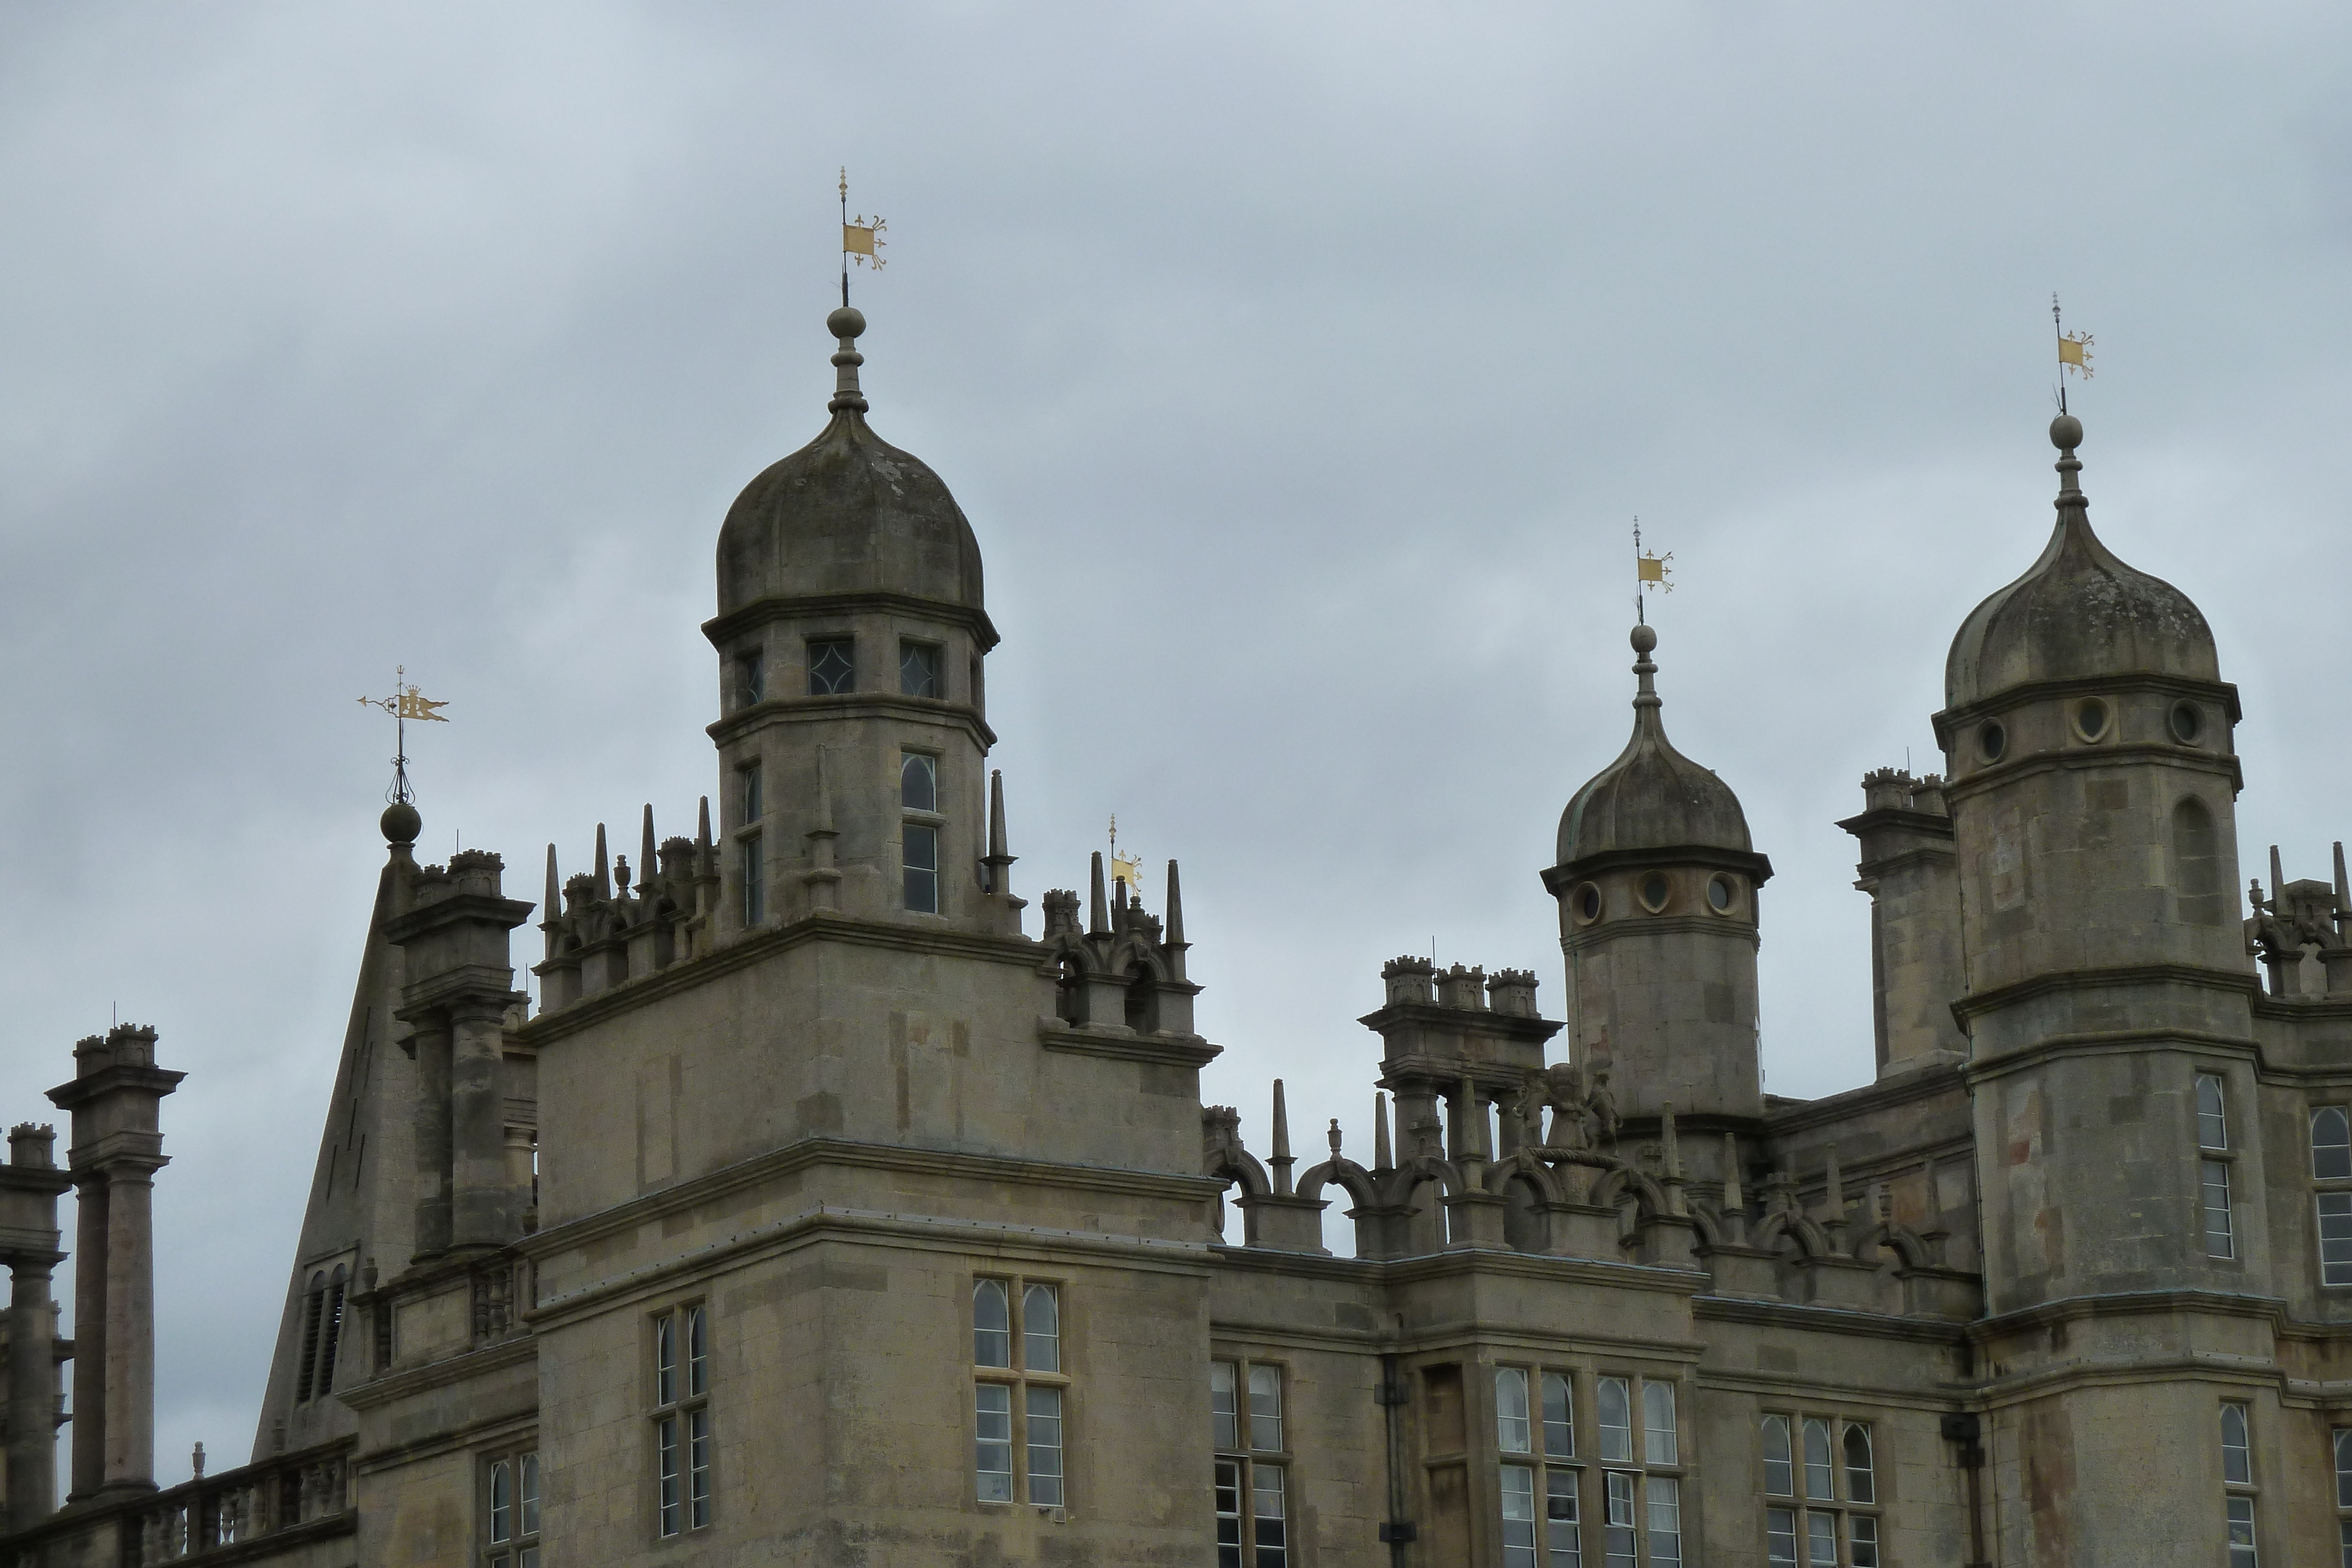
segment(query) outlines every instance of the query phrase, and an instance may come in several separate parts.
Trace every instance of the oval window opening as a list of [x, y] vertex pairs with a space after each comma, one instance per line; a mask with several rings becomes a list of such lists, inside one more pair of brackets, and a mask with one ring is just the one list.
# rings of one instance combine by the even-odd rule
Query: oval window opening
[[1644, 877], [1640, 885], [1640, 895], [1644, 906], [1654, 913], [1664, 909], [1669, 895], [1670, 886], [1666, 878], [1662, 873], [1653, 873]]
[[1728, 913], [1732, 905], [1733, 891], [1727, 878], [1717, 876], [1711, 879], [1708, 884], [1707, 894], [1710, 906], [1718, 914]]
[[1574, 906], [1579, 918], [1587, 924], [1598, 919], [1601, 911], [1601, 896], [1596, 885], [1587, 883], [1576, 892]]
[[2108, 706], [2104, 700], [2094, 697], [2086, 699], [2078, 706], [2075, 714], [2075, 726], [2078, 736], [2085, 741], [2097, 741], [2107, 732], [2110, 716]]
[[2185, 701], [2175, 705], [2170, 716], [2170, 727], [2177, 740], [2185, 745], [2196, 743], [2201, 730], [2201, 715], [2195, 705]]
[[1979, 749], [1983, 759], [1988, 763], [1999, 761], [2006, 750], [2006, 734], [2004, 727], [1996, 720], [1982, 726], [1979, 731]]

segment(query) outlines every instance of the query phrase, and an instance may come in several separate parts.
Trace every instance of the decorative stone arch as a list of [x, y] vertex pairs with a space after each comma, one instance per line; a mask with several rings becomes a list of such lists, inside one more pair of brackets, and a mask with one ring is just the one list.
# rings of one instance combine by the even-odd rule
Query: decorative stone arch
[[1357, 1207], [1372, 1207], [1380, 1205], [1378, 1182], [1372, 1174], [1351, 1160], [1338, 1157], [1311, 1167], [1298, 1178], [1295, 1192], [1302, 1198], [1316, 1199], [1321, 1197], [1321, 1189], [1328, 1184], [1340, 1186]]
[[1756, 1232], [1751, 1244], [1764, 1250], [1779, 1250], [1785, 1241], [1795, 1250], [1794, 1262], [1832, 1256], [1835, 1252], [1826, 1234], [1817, 1223], [1805, 1216], [1781, 1211], [1767, 1217]]

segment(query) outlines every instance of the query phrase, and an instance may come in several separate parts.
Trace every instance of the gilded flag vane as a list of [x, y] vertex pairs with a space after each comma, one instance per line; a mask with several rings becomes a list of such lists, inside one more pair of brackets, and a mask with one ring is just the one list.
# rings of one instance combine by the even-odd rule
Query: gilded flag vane
[[845, 165], [841, 171], [839, 188], [843, 229], [843, 305], [847, 307], [849, 268], [853, 259], [877, 271], [886, 265], [886, 259], [878, 254], [888, 243], [880, 237], [887, 230], [887, 222], [879, 214], [868, 221], [862, 214], [853, 220], [847, 213]]
[[1649, 584], [1655, 584], [1660, 593], [1672, 593], [1673, 586], [1670, 580], [1673, 551], [1661, 556], [1643, 551], [1639, 520], [1637, 515], [1633, 520], [1633, 542], [1636, 553], [1637, 579], [1637, 621], [1643, 621], [1645, 614], [1644, 596]]
[[1114, 813], [1109, 820], [1109, 858], [1112, 882], [1125, 884], [1130, 899], [1139, 899], [1141, 891], [1139, 879], [1140, 868], [1140, 856], [1121, 856], [1118, 850], [1117, 819]]
[[2065, 374], [2071, 368], [2087, 381], [2093, 375], [2091, 349], [2095, 340], [2088, 333], [2068, 333], [2063, 329], [2058, 296], [2053, 292], [2053, 317], [2057, 334], [2058, 355], [2061, 370], [2059, 394], [2062, 413], [2065, 411]]
[[436, 710], [449, 705], [446, 702], [423, 698], [417, 685], [404, 682], [404, 666], [397, 666], [394, 695], [384, 698], [359, 697], [360, 705], [378, 708], [396, 718], [396, 752], [394, 760], [395, 773], [388, 799], [396, 803], [410, 803], [414, 797], [405, 775], [404, 727], [408, 720], [450, 722]]

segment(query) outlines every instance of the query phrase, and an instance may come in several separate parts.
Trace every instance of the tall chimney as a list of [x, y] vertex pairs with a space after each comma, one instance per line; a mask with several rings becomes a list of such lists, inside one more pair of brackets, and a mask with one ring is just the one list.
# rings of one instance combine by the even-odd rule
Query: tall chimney
[[60, 1260], [57, 1199], [72, 1186], [72, 1177], [54, 1166], [54, 1129], [27, 1123], [9, 1133], [10, 1161], [0, 1168], [0, 1258], [10, 1267], [12, 1286], [7, 1322], [6, 1530], [26, 1531], [47, 1518], [56, 1507], [56, 1429], [58, 1420], [57, 1340], [50, 1285], [52, 1269]]

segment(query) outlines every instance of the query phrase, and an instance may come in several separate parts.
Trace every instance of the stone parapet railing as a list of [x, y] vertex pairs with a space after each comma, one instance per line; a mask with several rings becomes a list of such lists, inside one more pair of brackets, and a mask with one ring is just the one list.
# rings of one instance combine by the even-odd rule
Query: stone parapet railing
[[352, 1458], [356, 1438], [344, 1437], [149, 1493], [73, 1504], [40, 1524], [0, 1542], [0, 1561], [12, 1568], [146, 1568], [175, 1563], [210, 1565], [287, 1559], [306, 1566], [356, 1563], [357, 1518]]

